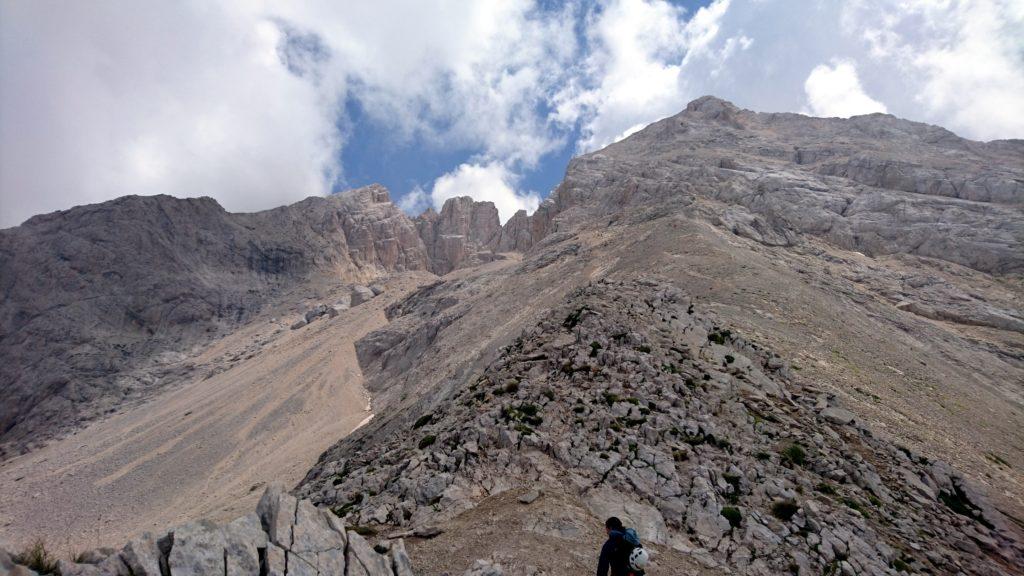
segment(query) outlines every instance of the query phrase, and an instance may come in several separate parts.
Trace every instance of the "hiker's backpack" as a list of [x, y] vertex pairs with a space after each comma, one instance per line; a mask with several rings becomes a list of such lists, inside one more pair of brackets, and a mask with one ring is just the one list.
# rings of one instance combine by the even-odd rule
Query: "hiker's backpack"
[[623, 531], [623, 540], [632, 547], [628, 557], [629, 568], [642, 574], [648, 563], [649, 559], [649, 554], [643, 547], [638, 535], [634, 529], [630, 528]]

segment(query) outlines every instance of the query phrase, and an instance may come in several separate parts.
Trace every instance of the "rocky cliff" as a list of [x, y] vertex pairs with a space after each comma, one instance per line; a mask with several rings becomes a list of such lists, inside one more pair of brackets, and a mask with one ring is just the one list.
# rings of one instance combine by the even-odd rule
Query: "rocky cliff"
[[189, 376], [188, 368], [178, 361], [195, 346], [225, 334], [283, 299], [292, 291], [313, 285], [372, 279], [392, 271], [429, 269], [429, 258], [411, 221], [389, 200], [387, 191], [376, 185], [326, 198], [311, 198], [290, 206], [253, 214], [228, 214], [211, 198], [181, 200], [165, 196], [131, 197], [36, 217], [18, 227], [0, 231], [0, 354], [5, 359], [0, 365], [0, 457], [16, 453], [87, 420], [151, 395], [156, 389]]

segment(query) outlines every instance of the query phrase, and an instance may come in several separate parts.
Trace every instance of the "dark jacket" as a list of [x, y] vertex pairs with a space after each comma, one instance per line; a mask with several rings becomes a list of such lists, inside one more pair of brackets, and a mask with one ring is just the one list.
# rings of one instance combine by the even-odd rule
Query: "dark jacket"
[[632, 547], [624, 541], [622, 532], [613, 530], [609, 534], [609, 538], [602, 547], [596, 576], [609, 576], [610, 569], [610, 576], [627, 576], [630, 572], [628, 555]]

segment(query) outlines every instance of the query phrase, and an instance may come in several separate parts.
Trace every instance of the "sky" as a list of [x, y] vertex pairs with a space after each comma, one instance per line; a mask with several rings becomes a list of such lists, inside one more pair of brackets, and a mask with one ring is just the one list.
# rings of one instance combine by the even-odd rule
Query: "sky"
[[1024, 138], [1024, 0], [726, 0], [673, 2], [665, 0], [410, 0], [274, 2], [258, 0], [96, 1], [0, 0], [0, 228], [17, 225], [32, 215], [129, 195], [213, 196], [229, 211], [256, 211], [376, 182], [388, 187], [394, 200], [413, 216], [460, 194], [495, 202], [503, 222], [522, 208], [531, 213], [559, 182], [571, 157], [601, 148], [683, 108], [691, 100], [709, 93], [756, 111], [788, 111], [828, 117], [882, 112], [942, 126], [973, 140]]

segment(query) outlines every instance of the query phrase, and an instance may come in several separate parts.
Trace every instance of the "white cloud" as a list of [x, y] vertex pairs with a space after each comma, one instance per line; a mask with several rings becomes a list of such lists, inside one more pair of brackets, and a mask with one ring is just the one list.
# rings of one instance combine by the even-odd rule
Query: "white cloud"
[[808, 113], [815, 116], [847, 118], [851, 116], [887, 111], [885, 105], [873, 99], [865, 93], [862, 87], [854, 64], [846, 60], [833, 60], [832, 65], [824, 64], [814, 67], [804, 83], [809, 108]]
[[[97, 4], [12, 1], [0, 3], [0, 226], [14, 225], [32, 214], [130, 194], [212, 195], [232, 210], [262, 209], [326, 191], [346, 181], [342, 160], [350, 123], [343, 115], [347, 99], [356, 99], [380, 136], [423, 148], [423, 154], [463, 152], [473, 166], [490, 174], [502, 198], [529, 198], [516, 190], [522, 175], [544, 163], [546, 154], [568, 146], [586, 152], [625, 137], [656, 120], [677, 113], [693, 98], [710, 93], [757, 110], [842, 115], [885, 109], [898, 116], [943, 125], [970, 138], [1024, 137], [1024, 4], [1017, 0], [860, 0], [802, 3], [774, 0], [719, 0], [691, 13], [666, 0], [567, 0], [563, 8], [541, 8], [536, 0], [455, 3], [438, 0], [414, 0], [277, 2], [273, 0], [146, 4], [117, 0]], [[405, 202], [408, 207], [434, 200], [423, 191]], [[464, 167], [440, 166], [454, 179]]]
[[519, 210], [526, 210], [528, 214], [536, 210], [541, 200], [536, 192], [517, 192], [515, 188], [516, 178], [505, 166], [499, 163], [480, 164], [464, 163], [454, 170], [436, 179], [432, 188], [430, 199], [435, 209], [440, 211], [446, 199], [463, 196], [469, 196], [478, 201], [492, 201], [499, 212], [499, 219], [503, 224]]
[[690, 67], [708, 64], [711, 68], [708, 75], [715, 75], [735, 53], [748, 50], [754, 41], [739, 30], [725, 38], [721, 34], [721, 23], [733, 0], [716, 0], [692, 13], [664, 0], [609, 0], [589, 20], [585, 35], [593, 49], [586, 59], [583, 76], [565, 87], [556, 97], [558, 118], [582, 119], [582, 137], [576, 147], [581, 151], [590, 151], [622, 139], [660, 118], [680, 112], [688, 101], [699, 95], [689, 77]]
[[557, 18], [542, 12], [530, 1], [453, 3], [416, 1], [367, 3], [176, 3], [154, 6], [123, 2], [58, 7], [49, 3], [9, 2], [0, 4], [0, 69], [4, 83], [0, 108], [0, 225], [14, 225], [32, 214], [130, 194], [213, 195], [230, 210], [260, 210], [327, 191], [345, 176], [339, 161], [346, 119], [337, 117], [345, 97], [359, 98], [366, 112], [398, 141], [415, 136], [428, 148], [471, 150], [477, 157], [517, 170], [532, 169], [544, 154], [563, 145], [565, 136], [540, 109], [569, 73], [577, 45], [571, 4]]
[[913, 102], [923, 105], [926, 120], [936, 122], [967, 136], [981, 139], [1020, 138], [1024, 133], [1024, 20], [1024, 4], [1018, 0], [973, 0], [969, 2], [942, 2], [878, 0], [851, 4], [843, 16], [849, 33], [861, 33], [873, 57], [894, 63], [900, 73], [914, 79]]
[[333, 159], [340, 145], [334, 124], [331, 94], [342, 87], [320, 88], [286, 70], [274, 54], [281, 34], [259, 14], [241, 12], [230, 6], [205, 5], [203, 10], [181, 3], [143, 5], [124, 3], [50, 5], [32, 2], [4, 2], [0, 11], [0, 75], [4, 82], [0, 107], [0, 225], [14, 225], [32, 214], [130, 194], [213, 195], [231, 210], [264, 208], [326, 191], [335, 169]]

